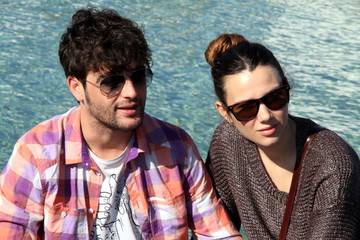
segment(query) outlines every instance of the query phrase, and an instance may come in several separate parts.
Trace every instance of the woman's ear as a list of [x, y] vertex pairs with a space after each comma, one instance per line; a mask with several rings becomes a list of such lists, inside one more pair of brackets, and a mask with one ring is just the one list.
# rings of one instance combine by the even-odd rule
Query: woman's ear
[[217, 101], [215, 104], [215, 106], [217, 110], [220, 114], [227, 122], [232, 123], [233, 123], [233, 121], [230, 115], [230, 114], [224, 106], [220, 101]]
[[68, 76], [67, 79], [67, 84], [69, 89], [73, 95], [77, 100], [78, 102], [82, 102], [84, 98], [84, 89], [82, 84], [76, 77], [72, 76]]

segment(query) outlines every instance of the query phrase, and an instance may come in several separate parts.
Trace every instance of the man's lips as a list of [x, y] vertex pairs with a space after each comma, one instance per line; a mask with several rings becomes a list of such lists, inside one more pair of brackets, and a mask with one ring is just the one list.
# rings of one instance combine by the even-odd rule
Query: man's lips
[[129, 109], [136, 109], [138, 105], [136, 104], [129, 104], [127, 105], [123, 105], [116, 108], [123, 110], [122, 109], [126, 110]]
[[136, 113], [138, 108], [138, 104], [127, 104], [129, 105], [124, 105], [117, 107], [117, 111], [118, 110], [124, 113], [131, 115]]

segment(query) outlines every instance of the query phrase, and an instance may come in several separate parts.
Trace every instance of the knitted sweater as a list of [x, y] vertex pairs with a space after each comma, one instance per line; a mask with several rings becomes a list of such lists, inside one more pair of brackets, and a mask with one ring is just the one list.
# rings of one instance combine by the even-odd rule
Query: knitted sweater
[[[287, 239], [360, 239], [360, 165], [359, 158], [353, 149], [348, 144], [332, 131], [326, 129], [321, 131], [311, 143], [305, 156], [299, 178], [298, 188], [295, 199], [288, 232]], [[256, 145], [241, 135], [234, 126], [224, 121], [217, 128], [214, 134], [206, 162], [209, 172], [213, 179], [216, 188], [223, 201], [234, 224], [239, 228], [241, 223], [249, 239], [278, 239], [288, 194], [277, 189], [272, 182], [261, 161]], [[318, 126], [311, 120], [290, 116], [296, 123], [296, 135], [297, 155], [301, 155], [303, 144], [310, 133]]]

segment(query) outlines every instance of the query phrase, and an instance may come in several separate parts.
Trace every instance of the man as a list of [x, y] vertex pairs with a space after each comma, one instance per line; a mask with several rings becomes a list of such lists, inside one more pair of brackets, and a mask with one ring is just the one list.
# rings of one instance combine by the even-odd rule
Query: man
[[153, 74], [150, 68], [151, 54], [141, 29], [133, 21], [119, 16], [114, 10], [81, 9], [74, 14], [71, 24], [62, 37], [59, 48], [60, 61], [64, 69], [69, 89], [79, 103], [78, 106], [35, 127], [23, 136], [16, 144], [12, 155], [1, 176], [0, 185], [0, 220], [1, 238], [9, 239], [188, 239], [188, 227], [200, 239], [241, 238], [233, 227], [214, 191], [199, 154], [190, 136], [182, 129], [152, 117], [144, 113], [147, 87], [151, 82]]

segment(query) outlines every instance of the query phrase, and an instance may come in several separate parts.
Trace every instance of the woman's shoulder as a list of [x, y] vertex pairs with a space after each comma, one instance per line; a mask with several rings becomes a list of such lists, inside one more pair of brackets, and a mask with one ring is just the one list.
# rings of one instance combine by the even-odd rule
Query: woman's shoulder
[[257, 155], [256, 146], [255, 144], [243, 136], [237, 129], [234, 125], [227, 122], [228, 121], [224, 121], [219, 124], [214, 132], [210, 145], [209, 151], [209, 155], [213, 158], [217, 158], [221, 161], [228, 158], [232, 162], [234, 158], [243, 160], [249, 156]]
[[297, 141], [301, 141], [304, 142], [309, 135], [314, 132], [318, 132], [317, 136], [315, 137], [310, 145], [308, 150], [310, 154], [308, 156], [314, 164], [318, 165], [319, 164], [323, 166], [328, 166], [334, 169], [352, 169], [357, 168], [360, 172], [360, 163], [359, 158], [353, 148], [340, 136], [335, 132], [329, 129], [320, 126], [313, 121], [309, 119], [294, 117], [291, 118], [297, 123]]
[[216, 128], [213, 135], [213, 140], [220, 140], [224, 141], [231, 140], [242, 141], [246, 139], [236, 128], [233, 124], [231, 124], [224, 120], [224, 121], [221, 122]]
[[315, 122], [310, 119], [303, 118], [291, 116], [291, 118], [296, 122], [297, 126], [297, 135], [300, 135], [306, 139], [309, 135], [315, 132], [319, 132], [318, 133], [313, 142], [313, 146], [323, 152], [330, 154], [334, 156], [345, 153], [345, 154], [349, 153], [353, 154], [353, 153], [357, 156], [351, 146], [340, 136], [335, 132], [331, 130], [321, 126]]
[[334, 161], [339, 163], [341, 161], [346, 161], [351, 160], [351, 162], [355, 161], [356, 164], [359, 164], [359, 158], [356, 153], [354, 149], [341, 137], [335, 132], [328, 129], [323, 129], [325, 130], [320, 131], [316, 137], [313, 141], [313, 149], [320, 155], [324, 155], [330, 161]]

